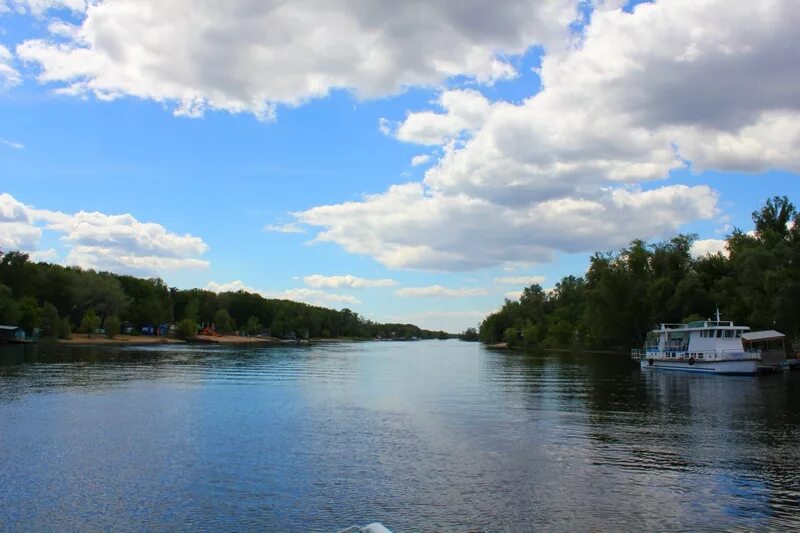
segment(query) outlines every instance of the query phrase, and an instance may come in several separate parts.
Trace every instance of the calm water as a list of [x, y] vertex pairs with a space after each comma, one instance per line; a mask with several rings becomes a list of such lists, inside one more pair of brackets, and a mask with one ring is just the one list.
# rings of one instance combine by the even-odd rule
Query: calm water
[[624, 357], [546, 354], [527, 356], [489, 352], [472, 343], [428, 341], [413, 343], [371, 343], [261, 349], [181, 347], [111, 349], [50, 347], [2, 349], [0, 358], [0, 529], [16, 531], [85, 530], [206, 530], [333, 531], [378, 520], [395, 531], [443, 531], [780, 529], [800, 529], [800, 373], [753, 378], [641, 372]]

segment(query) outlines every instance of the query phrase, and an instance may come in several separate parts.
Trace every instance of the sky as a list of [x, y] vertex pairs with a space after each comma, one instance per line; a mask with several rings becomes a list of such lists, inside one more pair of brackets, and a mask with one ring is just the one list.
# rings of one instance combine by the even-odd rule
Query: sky
[[752, 230], [751, 213], [776, 194], [800, 203], [800, 13], [794, 0], [659, 0], [652, 2], [549, 0], [407, 0], [273, 0], [0, 0], [0, 250], [22, 249], [38, 260], [163, 279], [173, 287], [248, 291], [356, 312], [376, 322], [405, 322], [456, 332], [472, 326], [533, 282], [551, 289], [563, 275], [583, 275], [594, 252], [621, 248], [634, 239], [667, 239], [681, 232], [697, 233], [696, 255], [724, 250], [723, 238], [735, 228]]

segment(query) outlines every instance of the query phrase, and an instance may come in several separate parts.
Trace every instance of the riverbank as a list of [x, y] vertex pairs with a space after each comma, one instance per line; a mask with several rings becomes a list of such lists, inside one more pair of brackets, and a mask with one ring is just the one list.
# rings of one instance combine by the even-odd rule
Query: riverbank
[[132, 346], [168, 344], [204, 343], [211, 344], [246, 345], [278, 344], [284, 341], [273, 337], [247, 337], [230, 335], [216, 336], [199, 336], [190, 340], [185, 340], [162, 336], [144, 336], [120, 335], [110, 338], [100, 335], [92, 335], [75, 333], [68, 339], [59, 339], [58, 344], [79, 345], [96, 345], [119, 346], [123, 345]]
[[165, 344], [176, 344], [185, 343], [181, 340], [162, 336], [144, 336], [118, 335], [113, 338], [109, 338], [105, 336], [96, 334], [90, 336], [87, 334], [73, 333], [69, 339], [59, 339], [58, 344], [85, 345], [142, 345]]

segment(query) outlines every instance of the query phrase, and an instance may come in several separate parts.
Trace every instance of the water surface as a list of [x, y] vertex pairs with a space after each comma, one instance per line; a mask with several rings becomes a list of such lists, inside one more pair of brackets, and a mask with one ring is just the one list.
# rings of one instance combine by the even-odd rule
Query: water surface
[[394, 531], [572, 531], [605, 530], [800, 529], [800, 373], [757, 378], [642, 372], [624, 356], [551, 354], [520, 355], [486, 351], [478, 345], [453, 341], [425, 341], [409, 343], [363, 343], [274, 348], [170, 346], [140, 348], [8, 347], [0, 349], [0, 529], [15, 531], [76, 530], [145, 530], [334, 531], [379, 520]]

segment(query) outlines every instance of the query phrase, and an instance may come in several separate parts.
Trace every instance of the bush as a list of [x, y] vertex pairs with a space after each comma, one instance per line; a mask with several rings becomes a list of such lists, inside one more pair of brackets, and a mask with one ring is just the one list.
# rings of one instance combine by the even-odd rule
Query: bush
[[61, 325], [61, 320], [58, 314], [58, 312], [54, 305], [47, 302], [42, 306], [42, 316], [41, 320], [42, 326], [42, 337], [47, 338], [58, 338]]
[[532, 349], [536, 347], [536, 340], [538, 331], [536, 327], [531, 325], [527, 327], [523, 330], [523, 342], [526, 349]]
[[257, 335], [261, 332], [262, 328], [261, 324], [255, 316], [251, 316], [248, 320], [245, 326], [244, 330], [247, 335]]
[[511, 326], [504, 331], [503, 336], [503, 340], [507, 345], [510, 348], [517, 346], [519, 343], [518, 333], [516, 329]]
[[232, 334], [235, 328], [234, 322], [230, 315], [226, 309], [219, 309], [214, 316], [215, 328], [217, 332], [227, 335]]
[[180, 321], [179, 321], [176, 327], [176, 337], [183, 339], [191, 339], [195, 337], [197, 333], [197, 325], [195, 321], [189, 318], [186, 318]]
[[67, 339], [71, 338], [72, 326], [68, 318], [64, 317], [65, 318], [61, 319], [58, 333], [58, 338], [63, 339]]
[[96, 314], [94, 310], [88, 310], [84, 316], [81, 321], [80, 328], [83, 333], [87, 333], [90, 337], [96, 331], [100, 324], [100, 318]]
[[120, 334], [120, 328], [121, 326], [119, 318], [113, 315], [109, 315], [105, 320], [104, 325], [105, 332], [108, 338], [114, 338], [115, 336]]

